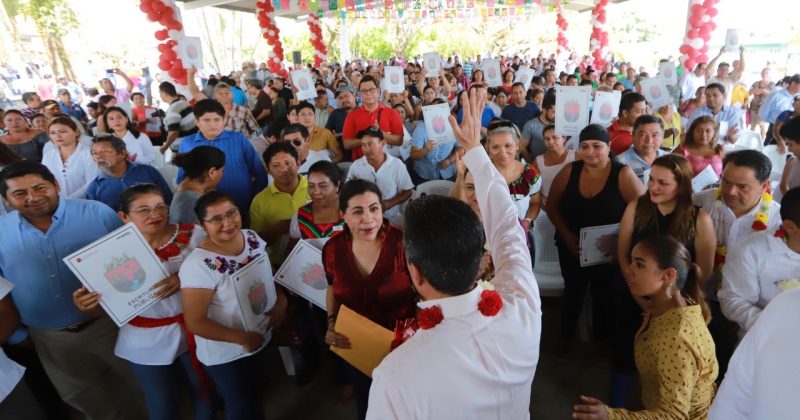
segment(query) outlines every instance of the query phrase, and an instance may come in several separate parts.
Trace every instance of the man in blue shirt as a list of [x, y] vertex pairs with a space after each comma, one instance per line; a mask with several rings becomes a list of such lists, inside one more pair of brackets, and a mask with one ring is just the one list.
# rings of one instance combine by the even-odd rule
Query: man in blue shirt
[[[775, 138], [773, 134], [773, 130], [774, 124], [777, 118], [783, 111], [792, 110], [794, 98], [800, 93], [800, 74], [795, 74], [788, 79], [788, 86], [784, 89], [777, 88], [764, 100], [759, 111], [759, 117], [770, 124], [764, 144], [771, 144]], [[785, 145], [780, 142], [778, 146], [780, 152], [785, 154]]]
[[629, 149], [617, 157], [618, 161], [629, 166], [634, 172], [639, 180], [647, 187], [647, 180], [644, 174], [649, 172], [655, 159], [668, 153], [660, 149], [664, 136], [664, 129], [662, 120], [655, 116], [648, 114], [638, 116], [633, 125], [632, 144]]
[[528, 121], [539, 116], [541, 112], [538, 106], [534, 103], [526, 100], [526, 96], [527, 90], [521, 82], [517, 82], [512, 85], [512, 101], [502, 110], [501, 118], [511, 121], [516, 125], [521, 132]]
[[0, 218], [0, 274], [16, 286], [11, 293], [22, 323], [27, 326], [44, 368], [63, 400], [89, 418], [104, 419], [137, 419], [146, 418], [142, 397], [126, 363], [113, 355], [118, 328], [101, 310], [91, 313], [80, 312], [73, 302], [73, 293], [83, 286], [63, 262], [63, 258], [120, 227], [122, 223], [117, 215], [104, 204], [91, 201], [59, 198], [59, 188], [54, 176], [44, 165], [29, 161], [21, 161], [10, 165], [0, 172], [0, 194], [13, 209], [18, 210]]
[[[243, 215], [249, 215], [250, 204], [256, 194], [267, 187], [268, 181], [265, 167], [249, 140], [241, 133], [224, 130], [225, 124], [225, 110], [219, 102], [211, 99], [205, 99], [197, 102], [194, 107], [194, 114], [199, 131], [195, 134], [184, 138], [179, 147], [179, 153], [185, 153], [199, 146], [212, 146], [224, 152], [226, 157], [225, 168], [222, 178], [216, 188], [231, 196]], [[177, 183], [181, 182], [183, 178], [183, 171], [179, 168]]]
[[128, 156], [124, 141], [111, 135], [105, 135], [94, 138], [91, 150], [92, 156], [102, 173], [89, 184], [85, 198], [102, 202], [114, 210], [119, 212], [119, 202], [122, 192], [129, 187], [137, 184], [148, 183], [155, 184], [163, 193], [166, 201], [170, 204], [172, 197], [172, 190], [159, 172], [153, 166], [136, 164], [127, 160]]
[[706, 95], [706, 105], [697, 108], [690, 118], [686, 125], [688, 128], [695, 119], [701, 116], [711, 116], [718, 123], [719, 127], [720, 136], [725, 138], [729, 143], [733, 143], [736, 133], [742, 128], [741, 117], [741, 109], [731, 107], [725, 104], [726, 93], [724, 85], [717, 83], [712, 83], [706, 86], [705, 97]]

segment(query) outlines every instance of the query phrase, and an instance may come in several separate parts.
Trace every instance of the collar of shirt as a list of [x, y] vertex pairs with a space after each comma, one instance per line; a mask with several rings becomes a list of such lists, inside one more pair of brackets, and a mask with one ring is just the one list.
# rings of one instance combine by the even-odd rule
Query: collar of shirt
[[474, 289], [464, 294], [442, 298], [422, 301], [417, 304], [420, 308], [425, 309], [434, 306], [440, 306], [444, 319], [460, 317], [471, 314], [478, 310], [478, 304], [480, 300], [480, 296], [483, 290], [481, 287], [476, 286]]
[[[642, 159], [640, 155], [636, 152], [634, 144], [625, 152], [625, 158], [629, 160], [636, 160], [643, 164], [647, 165], [648, 167], [652, 165], [643, 159]], [[657, 151], [656, 158], [664, 155], [667, 152], [658, 148]]]
[[117, 178], [110, 175], [106, 172], [101, 170], [100, 171], [98, 175], [98, 179], [121, 179], [131, 173], [131, 171], [137, 168], [142, 165], [132, 162], [128, 162], [128, 166], [126, 170], [121, 177]]
[[[52, 216], [52, 222], [51, 227], [47, 230], [49, 231], [63, 219], [66, 211], [66, 206], [65, 199], [60, 196], [59, 199], [58, 206]], [[30, 222], [17, 211], [12, 213], [9, 217], [13, 217], [11, 215], [17, 216], [18, 224], [22, 229], [32, 230], [40, 234], [45, 235], [46, 233], [33, 226]]]
[[763, 233], [768, 235], [767, 245], [767, 249], [764, 255], [778, 256], [779, 255], [785, 255], [791, 258], [796, 258], [800, 259], [800, 254], [789, 248], [788, 244], [785, 243], [783, 239], [774, 236], [774, 231], [769, 231], [769, 233]]
[[[306, 177], [298, 174], [299, 182], [292, 196], [299, 193], [303, 190], [307, 190], [307, 184], [308, 182]], [[274, 179], [273, 182], [268, 185], [267, 189], [268, 193], [272, 195], [283, 194], [290, 195], [287, 193], [279, 190], [275, 184]]]

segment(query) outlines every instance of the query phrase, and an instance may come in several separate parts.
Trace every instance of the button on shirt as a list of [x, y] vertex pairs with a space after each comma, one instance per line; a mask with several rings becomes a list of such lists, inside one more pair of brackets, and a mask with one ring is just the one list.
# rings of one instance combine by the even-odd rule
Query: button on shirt
[[493, 282], [503, 301], [503, 308], [494, 316], [485, 316], [477, 309], [483, 288], [477, 287], [465, 294], [422, 302], [417, 305], [423, 308], [439, 305], [444, 319], [433, 328], [418, 331], [411, 338], [389, 354], [373, 372], [367, 416], [369, 420], [408, 419], [495, 419], [522, 420], [530, 418], [531, 385], [538, 360], [541, 328], [541, 303], [524, 234], [518, 223], [516, 210], [508, 193], [508, 186], [482, 148], [474, 148], [464, 155], [465, 164], [475, 175], [478, 202], [484, 216], [484, 225], [489, 246], [497, 270]]
[[[400, 193], [414, 188], [414, 186], [407, 169], [404, 163], [397, 158], [385, 153], [385, 160], [377, 171], [367, 162], [366, 157], [360, 158], [353, 163], [348, 172], [347, 181], [358, 178], [376, 183], [381, 192], [383, 200], [392, 199]], [[399, 205], [384, 211], [384, 217], [389, 219], [399, 214]]]
[[[448, 158], [457, 146], [457, 142], [453, 141], [454, 142], [438, 143], [433, 150], [429, 151], [424, 158], [417, 160], [413, 160], [413, 167], [418, 176], [426, 180], [451, 179], [455, 176], [456, 165], [453, 163], [448, 167], [441, 170], [438, 166], [439, 162]], [[411, 147], [419, 149], [424, 149], [428, 138], [425, 124], [419, 124], [414, 131], [411, 142]]]
[[116, 213], [105, 205], [95, 201], [61, 199], [52, 219], [52, 224], [46, 233], [34, 227], [16, 211], [0, 218], [0, 274], [16, 286], [11, 294], [20, 313], [22, 323], [31, 327], [43, 329], [61, 329], [89, 318], [77, 309], [72, 300], [72, 293], [83, 285], [62, 261], [64, 257], [120, 227], [122, 223]]
[[751, 328], [769, 302], [783, 290], [777, 285], [780, 281], [800, 278], [800, 254], [793, 251], [782, 239], [774, 237], [774, 231], [764, 231], [749, 237], [729, 250], [723, 272], [722, 288], [717, 292], [723, 314], [732, 321], [737, 322], [745, 332]]
[[[713, 227], [717, 237], [717, 245], [727, 247], [729, 256], [732, 247], [755, 232], [752, 228], [755, 213], [760, 209], [760, 202], [749, 212], [737, 218], [731, 209], [721, 200], [716, 199], [716, 189], [710, 189], [693, 194], [693, 200], [694, 204], [706, 210], [712, 218]], [[781, 225], [780, 206], [777, 202], [772, 201], [767, 210], [767, 231], [773, 231]], [[706, 286], [705, 295], [710, 300], [717, 301], [717, 290], [721, 280], [716, 271]]]
[[128, 163], [128, 167], [121, 178], [112, 177], [106, 173], [99, 174], [90, 184], [86, 193], [86, 199], [103, 202], [114, 210], [119, 212], [119, 200], [123, 191], [129, 187], [137, 184], [148, 183], [155, 184], [163, 193], [167, 204], [170, 204], [173, 195], [170, 187], [166, 182], [161, 174], [154, 168], [148, 165], [141, 165], [134, 163]]
[[[652, 168], [652, 166], [640, 157], [632, 145], [626, 152], [617, 157], [618, 161], [629, 166], [641, 182], [646, 185], [644, 178], [644, 173]], [[656, 157], [664, 156], [667, 152], [658, 148]]]

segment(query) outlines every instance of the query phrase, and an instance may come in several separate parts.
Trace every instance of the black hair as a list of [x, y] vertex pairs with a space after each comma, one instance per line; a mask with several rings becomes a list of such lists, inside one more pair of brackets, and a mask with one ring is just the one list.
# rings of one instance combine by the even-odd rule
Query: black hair
[[133, 101], [134, 97], [139, 96], [146, 97], [140, 92], [133, 92], [130, 96], [131, 102]]
[[636, 103], [643, 102], [647, 102], [644, 96], [640, 94], [635, 92], [631, 92], [621, 97], [618, 115], [621, 117], [623, 111], [631, 111]]
[[796, 187], [787, 191], [783, 196], [781, 203], [780, 214], [783, 221], [791, 220], [798, 227], [800, 227], [800, 187]]
[[551, 109], [549, 108], [555, 107], [556, 99], [556, 95], [553, 93], [549, 91], [545, 93], [542, 103], [542, 108], [545, 109]]
[[187, 179], [202, 180], [207, 171], [213, 168], [216, 169], [223, 168], [226, 160], [224, 152], [212, 146], [199, 146], [185, 153], [176, 154], [171, 161], [176, 166], [182, 168]]
[[212, 76], [208, 79], [207, 84], [207, 86], [214, 87], [219, 83], [220, 83], [219, 79], [213, 76]]
[[315, 106], [307, 101], [300, 101], [296, 106], [297, 113], [299, 114], [302, 109], [310, 109], [315, 112]]
[[125, 110], [120, 107], [115, 106], [106, 109], [102, 116], [105, 127], [110, 130], [108, 122], [108, 114], [112, 112], [117, 112], [124, 116], [127, 120], [126, 128], [134, 137], [139, 138], [140, 133]]
[[367, 74], [363, 76], [359, 82], [358, 89], [366, 82], [373, 82], [376, 87], [376, 88], [380, 89], [380, 85], [378, 81], [372, 76]]
[[262, 81], [258, 79], [251, 79], [247, 82], [250, 87], [260, 90], [261, 90], [265, 87]]
[[531, 80], [531, 84], [532, 84], [540, 86], [544, 84], [544, 78], [541, 76], [533, 76]]
[[219, 190], [212, 190], [201, 195], [196, 202], [194, 207], [194, 211], [200, 224], [204, 221], [207, 214], [207, 210], [209, 206], [225, 201], [230, 202], [235, 205], [235, 201], [227, 194]]
[[368, 192], [372, 192], [378, 197], [379, 201], [382, 201], [382, 195], [380, 190], [375, 183], [363, 179], [355, 178], [344, 183], [339, 196], [339, 208], [343, 213], [347, 210], [349, 201], [353, 197], [364, 194]]
[[723, 168], [730, 163], [740, 167], [747, 167], [752, 169], [758, 181], [763, 183], [769, 179], [772, 169], [772, 163], [768, 157], [759, 151], [753, 150], [739, 150], [727, 153], [723, 159]]
[[519, 82], [516, 82], [512, 84], [512, 90], [516, 87], [522, 87], [527, 93], [527, 88], [523, 83]]
[[649, 114], [643, 114], [636, 119], [633, 125], [633, 132], [635, 132], [640, 126], [650, 124], [657, 124], [663, 134], [664, 128], [663, 121], [659, 118], [653, 115]]
[[102, 95], [98, 98], [98, 102], [101, 106], [106, 107], [111, 100], [116, 100], [116, 97], [112, 95]]
[[480, 220], [468, 204], [454, 198], [429, 195], [413, 201], [405, 211], [405, 230], [404, 239], [407, 260], [415, 265], [437, 291], [451, 295], [458, 295], [468, 292], [473, 285], [477, 276], [481, 257], [484, 252], [485, 234]]
[[550, 130], [555, 130], [555, 124], [548, 124], [544, 126], [542, 130], [542, 134]]
[[87, 103], [86, 107], [92, 109], [97, 110], [99, 109], [99, 105], [97, 102], [91, 101], [88, 103]]
[[781, 137], [785, 139], [800, 143], [800, 117], [796, 117], [789, 120], [789, 121], [782, 125], [779, 131]]
[[159, 92], [162, 92], [172, 97], [176, 97], [177, 96], [177, 92], [175, 87], [172, 83], [165, 81], [159, 84]]
[[641, 248], [651, 257], [655, 260], [657, 267], [661, 270], [672, 268], [676, 270], [676, 278], [674, 287], [680, 291], [683, 296], [690, 298], [699, 306], [707, 324], [711, 318], [711, 312], [704, 298], [700, 285], [699, 267], [693, 261], [691, 254], [681, 242], [669, 235], [656, 235], [643, 238], [635, 247]]
[[706, 90], [711, 89], [715, 89], [719, 90], [722, 95], [726, 95], [726, 90], [725, 86], [720, 83], [711, 83], [705, 86]]
[[384, 137], [383, 131], [373, 126], [368, 128], [360, 131], [356, 134], [356, 138], [361, 139], [367, 136], [375, 137], [383, 141]]
[[290, 155], [297, 161], [299, 161], [299, 156], [297, 151], [295, 147], [288, 142], [282, 141], [277, 141], [266, 148], [262, 155], [263, 161], [268, 167], [271, 159], [276, 155], [281, 152], [286, 153]]
[[146, 194], [156, 194], [166, 200], [163, 193], [159, 187], [151, 183], [142, 183], [131, 186], [121, 192], [119, 202], [119, 210], [126, 214], [130, 214], [130, 207], [133, 201]]
[[299, 132], [304, 139], [309, 139], [309, 134], [308, 129], [304, 126], [298, 123], [292, 123], [294, 124], [289, 124], [284, 127], [280, 135], [282, 140], [286, 135], [295, 133]]
[[40, 163], [27, 160], [19, 160], [5, 167], [0, 173], [0, 196], [5, 197], [9, 187], [7, 183], [9, 179], [17, 178], [29, 175], [37, 175], [46, 181], [54, 185], [56, 184], [56, 178], [46, 166]]
[[329, 161], [322, 160], [316, 162], [310, 166], [309, 171], [308, 169], [307, 177], [314, 173], [319, 173], [324, 175], [329, 178], [334, 185], [338, 188], [341, 184], [342, 180], [342, 175], [337, 166], [337, 165]]
[[193, 113], [195, 118], [199, 119], [204, 115], [208, 113], [215, 113], [222, 117], [226, 116], [225, 115], [225, 110], [223, 106], [217, 101], [213, 99], [203, 99], [196, 102], [193, 108]]
[[36, 92], [24, 92], [21, 98], [23, 102], [27, 105], [34, 97], [40, 95]]
[[92, 139], [92, 145], [104, 142], [110, 143], [113, 149], [118, 153], [127, 153], [127, 148], [125, 142], [121, 139], [113, 135], [109, 134], [102, 134], [97, 136]]

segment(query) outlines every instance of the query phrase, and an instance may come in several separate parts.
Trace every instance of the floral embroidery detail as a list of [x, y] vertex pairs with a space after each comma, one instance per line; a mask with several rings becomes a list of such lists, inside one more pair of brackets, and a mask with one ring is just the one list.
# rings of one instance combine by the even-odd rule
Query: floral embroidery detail
[[178, 256], [188, 245], [194, 230], [194, 225], [188, 224], [190, 225], [178, 225], [176, 234], [169, 243], [155, 250], [156, 255], [163, 261], [167, 261], [171, 258]]
[[230, 275], [246, 265], [251, 261], [251, 257], [247, 256], [241, 263], [233, 259], [228, 259], [217, 255], [214, 259], [209, 258], [205, 258], [204, 262], [209, 269], [220, 272], [221, 273]]
[[259, 248], [259, 241], [254, 232], [250, 231], [248, 231], [246, 240], [250, 251], [253, 251]]

